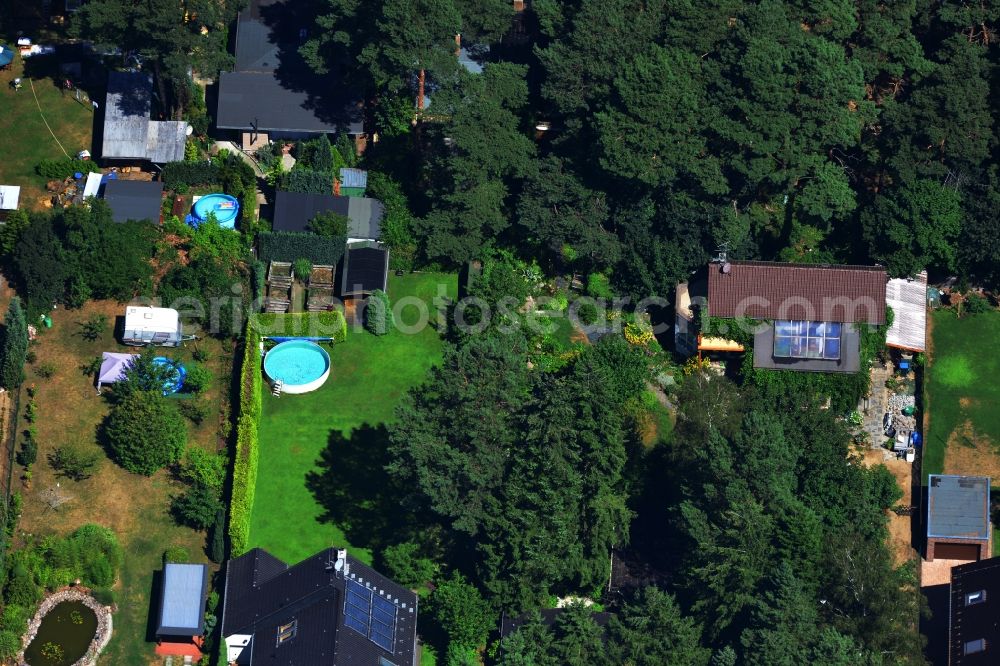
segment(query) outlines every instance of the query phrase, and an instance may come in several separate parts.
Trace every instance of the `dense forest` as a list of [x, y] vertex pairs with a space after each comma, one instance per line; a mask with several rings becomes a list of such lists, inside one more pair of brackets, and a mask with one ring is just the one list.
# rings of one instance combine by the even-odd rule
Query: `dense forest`
[[[933, 275], [958, 275], [975, 284], [996, 285], [1000, 277], [993, 259], [1000, 250], [1000, 227], [995, 220], [996, 132], [991, 92], [997, 75], [998, 2], [842, 1], [535, 0], [519, 18], [506, 0], [317, 0], [317, 29], [301, 51], [318, 70], [338, 66], [365, 92], [381, 138], [369, 158], [403, 182], [418, 214], [409, 237], [420, 261], [450, 264], [476, 256], [487, 246], [510, 246], [562, 268], [608, 270], [622, 291], [637, 296], [662, 293], [725, 243], [734, 257], [813, 262], [882, 263], [897, 277], [928, 268]], [[456, 37], [487, 64], [481, 74], [467, 73], [455, 60]], [[411, 127], [420, 71], [431, 103]]]

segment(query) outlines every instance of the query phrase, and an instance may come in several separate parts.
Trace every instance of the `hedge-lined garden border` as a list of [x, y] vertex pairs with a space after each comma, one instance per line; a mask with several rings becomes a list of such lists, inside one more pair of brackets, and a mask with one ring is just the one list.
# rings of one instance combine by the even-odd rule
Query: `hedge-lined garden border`
[[332, 337], [335, 343], [341, 343], [345, 341], [347, 336], [347, 326], [345, 317], [342, 311], [338, 310], [284, 314], [280, 313], [263, 313], [255, 315], [255, 326], [259, 336], [284, 337]]
[[262, 408], [262, 361], [260, 351], [261, 338], [252, 316], [247, 319], [242, 356], [239, 414], [236, 426], [236, 448], [234, 457], [229, 529], [231, 556], [236, 557], [248, 551], [250, 519], [253, 506], [259, 454], [258, 437], [258, 425]]
[[236, 424], [236, 441], [233, 468], [229, 523], [230, 557], [238, 557], [249, 549], [250, 524], [257, 477], [259, 454], [258, 427], [262, 412], [263, 378], [260, 348], [263, 334], [275, 336], [330, 336], [337, 343], [345, 342], [347, 334], [346, 318], [340, 310], [333, 311], [287, 314], [264, 314], [252, 315], [247, 319], [242, 350], [240, 378], [239, 413]]

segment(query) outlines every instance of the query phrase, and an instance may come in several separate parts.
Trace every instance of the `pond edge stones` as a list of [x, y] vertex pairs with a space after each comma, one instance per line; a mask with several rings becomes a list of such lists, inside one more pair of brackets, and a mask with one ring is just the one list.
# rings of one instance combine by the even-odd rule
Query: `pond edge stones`
[[93, 666], [97, 658], [110, 641], [112, 630], [112, 609], [101, 604], [82, 588], [65, 588], [55, 592], [44, 599], [30, 622], [26, 633], [22, 640], [22, 647], [17, 657], [17, 665], [22, 666], [29, 666], [24, 659], [24, 653], [34, 638], [45, 615], [57, 605], [64, 602], [81, 602], [95, 613], [97, 620], [97, 626], [94, 637], [84, 656], [75, 662], [71, 666]]

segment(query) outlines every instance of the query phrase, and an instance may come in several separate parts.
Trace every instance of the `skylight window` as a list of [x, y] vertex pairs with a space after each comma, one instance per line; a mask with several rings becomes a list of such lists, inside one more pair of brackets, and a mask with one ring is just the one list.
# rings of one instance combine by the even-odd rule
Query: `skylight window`
[[293, 619], [291, 622], [278, 626], [277, 631], [277, 640], [276, 645], [279, 646], [291, 640], [297, 634], [297, 620]]
[[965, 596], [965, 606], [970, 606], [986, 602], [986, 590], [979, 590], [974, 592], [968, 593]]
[[963, 655], [968, 655], [980, 653], [986, 651], [986, 643], [985, 639], [977, 639], [975, 640], [966, 642], [964, 645]]
[[841, 355], [841, 342], [842, 324], [837, 322], [794, 321], [780, 320], [775, 322], [773, 356], [789, 358], [810, 359], [839, 360]]

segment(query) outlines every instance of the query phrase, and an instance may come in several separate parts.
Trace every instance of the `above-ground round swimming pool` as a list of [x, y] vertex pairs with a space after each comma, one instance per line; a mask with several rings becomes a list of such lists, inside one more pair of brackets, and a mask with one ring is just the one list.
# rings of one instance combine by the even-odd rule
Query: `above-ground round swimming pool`
[[207, 220], [210, 214], [214, 214], [221, 227], [234, 230], [237, 216], [239, 212], [239, 204], [236, 198], [223, 194], [211, 194], [202, 197], [195, 202], [192, 209], [192, 213], [188, 218], [188, 222], [196, 227], [201, 223]]
[[272, 382], [282, 381], [281, 393], [297, 394], [306, 393], [320, 388], [329, 377], [330, 363], [328, 352], [313, 342], [302, 340], [291, 340], [277, 345], [266, 353], [263, 364], [265, 372]]

